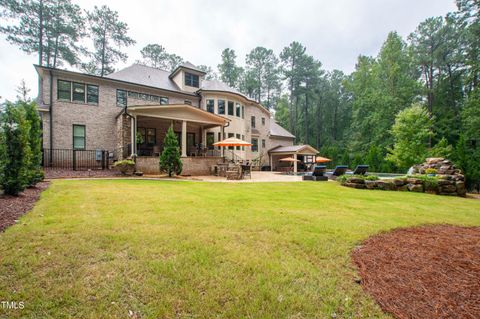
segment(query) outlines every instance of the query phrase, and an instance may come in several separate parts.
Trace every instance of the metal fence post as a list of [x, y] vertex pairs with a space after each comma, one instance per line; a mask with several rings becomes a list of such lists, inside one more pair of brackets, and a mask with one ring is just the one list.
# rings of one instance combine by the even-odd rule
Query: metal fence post
[[76, 171], [76, 150], [73, 150], [72, 154], [73, 156], [72, 155], [73, 159], [72, 157], [73, 170]]

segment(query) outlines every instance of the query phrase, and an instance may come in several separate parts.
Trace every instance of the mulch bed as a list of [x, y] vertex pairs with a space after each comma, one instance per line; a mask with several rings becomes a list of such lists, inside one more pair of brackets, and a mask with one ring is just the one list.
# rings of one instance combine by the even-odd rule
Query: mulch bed
[[67, 178], [85, 178], [108, 177], [117, 177], [122, 176], [120, 172], [112, 169], [108, 170], [92, 170], [88, 171], [88, 170], [77, 171], [62, 169], [48, 169], [44, 170], [46, 179]]
[[393, 315], [397, 318], [480, 318], [480, 227], [461, 227], [445, 225], [434, 225], [411, 228], [400, 229], [374, 236], [366, 240], [363, 245], [354, 250], [352, 256], [361, 276], [361, 284], [366, 291], [373, 296], [383, 310]]
[[47, 188], [49, 183], [47, 182], [40, 182], [34, 187], [28, 188], [18, 196], [0, 195], [0, 232], [4, 231], [8, 227], [16, 223], [19, 218], [24, 214], [32, 209], [34, 205], [39, 198], [41, 192]]

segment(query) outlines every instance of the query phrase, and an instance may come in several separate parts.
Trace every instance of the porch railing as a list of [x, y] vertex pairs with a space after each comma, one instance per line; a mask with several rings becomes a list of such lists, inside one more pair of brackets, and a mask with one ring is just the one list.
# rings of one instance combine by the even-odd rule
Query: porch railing
[[109, 169], [114, 154], [106, 150], [85, 150], [63, 149], [48, 149], [44, 148], [42, 151], [42, 166], [46, 169], [84, 170], [92, 169], [93, 170]]

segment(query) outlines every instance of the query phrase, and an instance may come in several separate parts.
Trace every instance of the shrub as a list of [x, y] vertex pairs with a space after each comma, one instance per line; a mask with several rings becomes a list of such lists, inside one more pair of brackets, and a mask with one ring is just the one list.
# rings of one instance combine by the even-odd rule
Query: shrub
[[114, 163], [114, 168], [121, 172], [124, 175], [130, 175], [134, 173], [135, 167], [135, 162], [132, 160], [122, 160]]
[[425, 171], [426, 174], [435, 174], [437, 173], [437, 169], [433, 168], [427, 168]]
[[42, 161], [41, 128], [41, 121], [35, 102], [19, 102], [19, 106], [23, 107], [25, 114], [25, 119], [29, 127], [28, 134], [28, 140], [30, 151], [30, 158], [28, 163], [27, 172], [27, 182], [29, 186], [33, 186], [44, 178], [44, 174], [41, 165]]
[[22, 109], [13, 104], [8, 102], [6, 105], [5, 110], [2, 116], [1, 128], [2, 134], [2, 140], [0, 144], [0, 166], [1, 170], [0, 177], [0, 182], [5, 194], [17, 196], [21, 192], [22, 192], [29, 183], [28, 175], [28, 171], [30, 155], [30, 150], [28, 140], [29, 127]]
[[180, 174], [182, 170], [182, 164], [180, 151], [177, 138], [174, 132], [172, 126], [168, 130], [164, 140], [164, 149], [160, 157], [160, 161], [159, 163], [160, 169], [168, 173], [170, 178], [173, 174]]
[[374, 181], [379, 179], [378, 176], [374, 175], [349, 175], [345, 174], [338, 177], [336, 180], [342, 184], [346, 182], [350, 178], [358, 178], [363, 180]]

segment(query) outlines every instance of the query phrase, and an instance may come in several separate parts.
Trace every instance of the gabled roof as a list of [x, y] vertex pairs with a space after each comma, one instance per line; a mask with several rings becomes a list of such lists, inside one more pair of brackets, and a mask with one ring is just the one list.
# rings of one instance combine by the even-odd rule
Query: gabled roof
[[175, 83], [175, 82], [169, 79], [170, 72], [164, 70], [151, 67], [139, 64], [134, 64], [104, 77], [118, 80], [159, 88], [174, 91], [183, 92]]
[[185, 69], [199, 73], [203, 75], [206, 75], [206, 72], [200, 69], [199, 68], [188, 61], [183, 63], [182, 63], [175, 68], [173, 72], [172, 71], [168, 78], [173, 78], [178, 72], [181, 68]]
[[270, 135], [273, 136], [283, 137], [290, 138], [295, 138], [295, 136], [281, 126], [276, 122], [272, 120], [271, 122], [270, 129]]
[[319, 153], [318, 150], [307, 144], [308, 145], [304, 145], [284, 146], [280, 146], [273, 149], [269, 150], [269, 153], [282, 153], [288, 154], [286, 153], [294, 154], [292, 153], [303, 154], [308, 154], [315, 155]]

